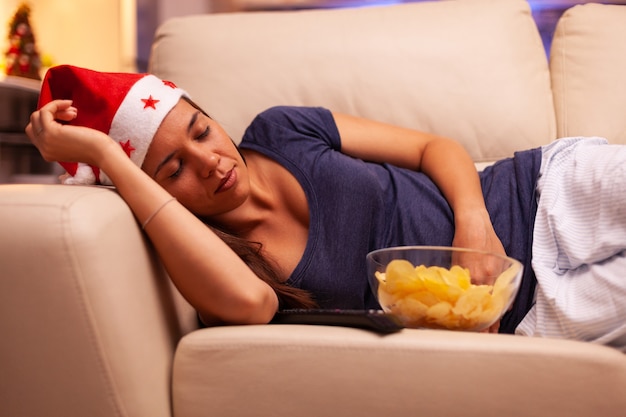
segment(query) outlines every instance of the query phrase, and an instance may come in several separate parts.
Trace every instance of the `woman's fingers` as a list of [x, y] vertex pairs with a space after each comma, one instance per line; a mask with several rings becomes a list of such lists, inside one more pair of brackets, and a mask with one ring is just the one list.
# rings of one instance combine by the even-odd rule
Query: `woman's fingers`
[[72, 106], [72, 100], [55, 100], [48, 103], [42, 107], [39, 111], [41, 118], [43, 124], [52, 123], [57, 120], [70, 121], [77, 116], [77, 109]]
[[48, 103], [38, 110], [32, 113], [30, 121], [25, 130], [28, 136], [34, 141], [42, 134], [46, 126], [56, 123], [56, 120], [69, 121], [73, 120], [77, 115], [77, 109], [71, 106], [72, 102], [71, 100], [55, 100], [49, 103]]
[[37, 140], [43, 129], [43, 125], [41, 121], [41, 115], [40, 111], [34, 111], [31, 115], [29, 124], [26, 126], [25, 131], [27, 135], [33, 143], [33, 144], [37, 145], [38, 141]]
[[52, 102], [49, 110], [52, 115], [54, 120], [60, 120], [68, 122], [76, 118], [77, 114], [77, 108], [72, 106], [72, 100], [57, 100]]
[[63, 126], [59, 121], [69, 122], [77, 117], [77, 109], [73, 107], [71, 100], [54, 100], [32, 113], [30, 121], [25, 130], [32, 143], [36, 146], [44, 159], [49, 162], [60, 160], [67, 154], [66, 149], [69, 144], [60, 137], [65, 137]]

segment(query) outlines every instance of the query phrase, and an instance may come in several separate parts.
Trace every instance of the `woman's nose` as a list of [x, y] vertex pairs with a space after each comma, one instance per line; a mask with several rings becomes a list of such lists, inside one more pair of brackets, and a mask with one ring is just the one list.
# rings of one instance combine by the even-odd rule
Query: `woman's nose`
[[211, 176], [215, 170], [219, 162], [219, 156], [212, 152], [203, 152], [199, 159], [198, 158], [199, 164], [199, 171], [202, 178], [207, 178]]

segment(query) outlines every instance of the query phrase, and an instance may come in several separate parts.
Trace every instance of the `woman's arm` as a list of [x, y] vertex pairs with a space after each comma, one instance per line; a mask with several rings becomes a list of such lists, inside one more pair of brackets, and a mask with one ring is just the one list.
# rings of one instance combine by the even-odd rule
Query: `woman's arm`
[[25, 131], [47, 161], [78, 161], [100, 167], [107, 174], [142, 225], [158, 209], [158, 214], [152, 218], [146, 226], [146, 232], [154, 245], [172, 280], [182, 294], [196, 309], [206, 323], [268, 323], [278, 309], [278, 300], [273, 290], [256, 276], [232, 250], [196, 217], [176, 201], [165, 204], [172, 197], [130, 160], [120, 146], [103, 133], [93, 129], [59, 124], [55, 119], [71, 121], [76, 115], [76, 111], [69, 101], [53, 101], [31, 116], [31, 121]]
[[442, 137], [422, 132], [346, 115], [333, 113], [341, 138], [342, 152], [360, 159], [376, 162], [385, 162], [406, 168], [421, 171], [428, 175], [439, 188], [453, 210], [455, 222], [454, 246], [484, 250], [504, 254], [504, 249], [494, 230], [486, 208], [478, 175], [473, 162], [463, 147], [455, 141]]

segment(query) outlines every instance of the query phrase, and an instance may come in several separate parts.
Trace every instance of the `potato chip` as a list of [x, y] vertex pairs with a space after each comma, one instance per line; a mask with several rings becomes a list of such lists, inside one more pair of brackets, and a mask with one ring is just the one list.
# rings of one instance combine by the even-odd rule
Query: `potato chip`
[[388, 265], [385, 273], [375, 273], [380, 285], [378, 290], [379, 300], [384, 307], [401, 318], [410, 327], [437, 327], [451, 329], [473, 329], [487, 326], [497, 319], [510, 295], [511, 290], [509, 285], [515, 274], [514, 269], [507, 270], [496, 282], [495, 286], [472, 284], [469, 270], [458, 266], [453, 266], [449, 269], [437, 266], [427, 267], [423, 265], [414, 266], [406, 260], [393, 260]]

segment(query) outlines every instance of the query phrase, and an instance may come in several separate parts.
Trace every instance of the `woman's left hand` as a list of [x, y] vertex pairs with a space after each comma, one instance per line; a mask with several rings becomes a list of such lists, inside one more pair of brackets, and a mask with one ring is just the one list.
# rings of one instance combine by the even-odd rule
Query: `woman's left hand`
[[453, 246], [458, 247], [490, 252], [502, 255], [506, 255], [505, 250], [500, 240], [496, 234], [487, 211], [482, 209], [469, 212], [455, 212], [455, 234], [453, 242]]
[[[488, 214], [487, 210], [478, 210], [471, 212], [455, 213], [455, 221], [456, 225], [455, 234], [453, 242], [453, 247], [465, 248], [493, 253], [506, 256], [505, 250], [500, 240], [496, 234]], [[498, 265], [487, 263], [483, 261], [473, 260], [470, 258], [463, 259], [462, 264], [469, 269], [471, 277], [493, 277], [499, 275]], [[487, 330], [491, 333], [497, 333], [499, 328], [499, 320]], [[493, 282], [484, 282], [486, 283], [493, 284]]]

